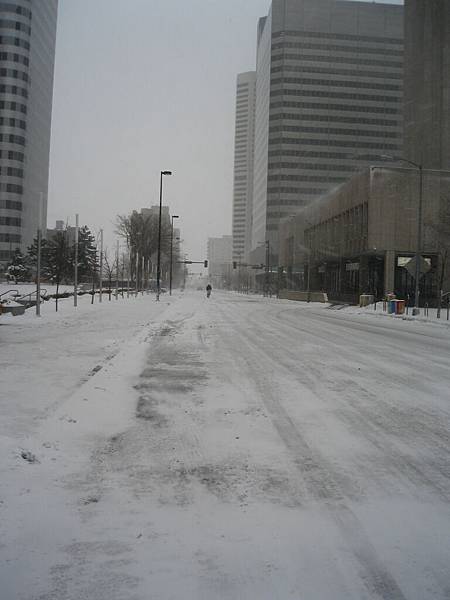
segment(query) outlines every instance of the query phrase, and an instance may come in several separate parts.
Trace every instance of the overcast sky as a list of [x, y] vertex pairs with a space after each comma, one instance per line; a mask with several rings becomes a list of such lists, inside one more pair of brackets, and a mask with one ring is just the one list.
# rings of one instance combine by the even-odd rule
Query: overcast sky
[[[60, 0], [56, 60], [48, 218], [50, 226], [57, 219], [68, 219], [73, 225], [75, 212], [80, 213], [80, 221], [96, 231], [103, 226], [108, 246], [114, 244], [114, 216], [159, 203], [159, 171], [168, 169], [174, 172], [173, 177], [165, 177], [164, 203], [170, 206], [171, 214], [178, 214], [185, 249], [191, 260], [203, 260], [206, 256], [206, 238], [231, 234], [235, 83], [236, 73], [255, 69], [256, 20], [267, 12], [271, 0]], [[402, 5], [402, 0], [391, 1]]]

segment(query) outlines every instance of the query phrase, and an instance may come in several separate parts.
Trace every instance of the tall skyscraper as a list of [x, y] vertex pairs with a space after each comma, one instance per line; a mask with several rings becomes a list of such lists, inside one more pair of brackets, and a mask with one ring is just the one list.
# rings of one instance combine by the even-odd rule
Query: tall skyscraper
[[0, 3], [0, 263], [4, 265], [17, 248], [25, 249], [32, 241], [41, 218], [41, 227], [45, 232], [46, 222], [51, 119], [58, 0], [10, 0]]
[[239, 74], [237, 78], [235, 132], [234, 169], [233, 206], [233, 221], [232, 225], [233, 245], [233, 260], [246, 260], [251, 247], [252, 204], [253, 192], [254, 131], [255, 123], [256, 79], [256, 72], [253, 71]]
[[406, 0], [405, 5], [405, 157], [429, 168], [450, 170], [450, 2], [446, 0]]
[[[253, 252], [265, 241], [269, 241], [272, 254], [277, 255], [278, 229], [281, 220], [349, 178], [354, 170], [369, 162], [375, 165], [380, 154], [401, 154], [403, 144], [403, 7], [394, 5], [338, 0], [273, 0], [269, 15], [260, 20], [258, 28], [252, 243]], [[256, 253], [252, 252], [254, 260], [262, 260]]]

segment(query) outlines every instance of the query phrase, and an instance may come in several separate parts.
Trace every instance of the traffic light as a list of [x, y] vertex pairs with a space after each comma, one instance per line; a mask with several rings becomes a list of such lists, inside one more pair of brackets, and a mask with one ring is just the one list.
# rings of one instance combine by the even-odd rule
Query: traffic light
[[236, 269], [237, 267], [237, 261], [233, 261], [233, 269]]
[[208, 260], [204, 260], [204, 268], [207, 268], [208, 266]]

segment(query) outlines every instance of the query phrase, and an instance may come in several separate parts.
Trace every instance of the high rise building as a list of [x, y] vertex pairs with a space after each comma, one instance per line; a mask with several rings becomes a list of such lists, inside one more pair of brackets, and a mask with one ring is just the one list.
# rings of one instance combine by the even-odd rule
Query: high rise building
[[406, 0], [405, 7], [405, 157], [429, 168], [450, 170], [450, 2], [446, 0]]
[[208, 238], [207, 247], [208, 269], [208, 274], [213, 286], [218, 288], [228, 287], [231, 282], [232, 253], [233, 241], [233, 237], [229, 235], [225, 235], [219, 238]]
[[281, 220], [348, 179], [354, 171], [369, 162], [376, 165], [380, 154], [401, 154], [403, 145], [403, 7], [395, 5], [337, 0], [273, 0], [269, 15], [261, 19], [258, 26], [255, 137], [252, 236], [252, 260], [263, 262], [264, 250], [263, 242], [268, 241], [276, 259], [278, 244], [278, 228]]
[[0, 3], [0, 263], [4, 265], [16, 248], [26, 249], [35, 237], [39, 222], [44, 232], [46, 224], [51, 121], [56, 31], [58, 0], [10, 0]]
[[253, 71], [239, 74], [237, 79], [235, 132], [234, 169], [233, 206], [233, 221], [232, 225], [233, 245], [233, 260], [247, 260], [251, 245], [252, 206], [253, 190], [254, 133], [255, 119], [256, 85], [256, 72]]

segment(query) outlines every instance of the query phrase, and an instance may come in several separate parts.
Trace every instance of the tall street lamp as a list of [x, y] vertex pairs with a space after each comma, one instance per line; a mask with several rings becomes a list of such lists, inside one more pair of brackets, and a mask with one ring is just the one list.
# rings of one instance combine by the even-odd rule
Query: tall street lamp
[[156, 300], [159, 301], [160, 295], [160, 290], [161, 268], [161, 233], [162, 211], [162, 198], [163, 188], [162, 183], [164, 175], [170, 176], [173, 172], [165, 170], [160, 172], [160, 188], [159, 211], [158, 241], [157, 266], [157, 285]]
[[174, 233], [173, 221], [174, 219], [178, 219], [180, 217], [177, 215], [172, 215], [171, 220], [171, 232], [170, 253], [170, 268], [169, 289], [169, 294], [171, 297], [172, 293], [172, 286], [173, 266], [173, 231]]
[[422, 236], [423, 204], [423, 165], [407, 159], [401, 158], [396, 158], [390, 155], [381, 155], [382, 158], [404, 162], [418, 169], [419, 173], [419, 200], [417, 218], [417, 239], [415, 257], [415, 297], [414, 302], [413, 315], [417, 315], [420, 314], [419, 301], [419, 296], [420, 290], [419, 286], [420, 278], [421, 255], [422, 247]]

